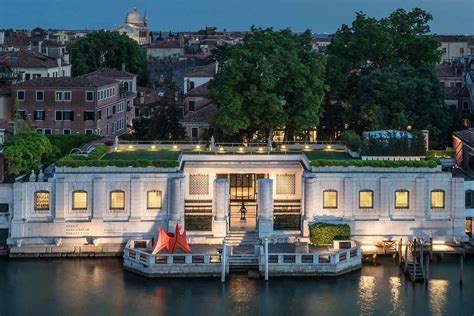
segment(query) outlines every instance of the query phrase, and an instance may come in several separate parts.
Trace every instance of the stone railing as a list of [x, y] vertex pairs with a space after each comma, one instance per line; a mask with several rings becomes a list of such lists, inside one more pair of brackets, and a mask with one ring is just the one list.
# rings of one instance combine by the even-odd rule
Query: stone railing
[[226, 252], [218, 253], [191, 253], [169, 254], [161, 254], [151, 255], [151, 241], [147, 240], [129, 240], [124, 248], [123, 261], [124, 269], [151, 277], [196, 277], [200, 276], [207, 277], [223, 277], [228, 274], [228, 262]]
[[[347, 249], [337, 249], [337, 247], [330, 251], [299, 253], [268, 253], [268, 265], [265, 261], [267, 257], [264, 250], [260, 252], [260, 273], [269, 276], [279, 276], [330, 275], [337, 275], [361, 268], [362, 258], [361, 249], [352, 241], [352, 247]], [[266, 268], [268, 272], [265, 272]]]

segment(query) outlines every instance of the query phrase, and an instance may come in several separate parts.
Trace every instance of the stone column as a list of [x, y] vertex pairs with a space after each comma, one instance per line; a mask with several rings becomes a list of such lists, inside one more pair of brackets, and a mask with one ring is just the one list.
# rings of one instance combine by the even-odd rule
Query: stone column
[[383, 220], [389, 220], [390, 218], [391, 201], [393, 200], [393, 192], [392, 192], [390, 183], [387, 177], [381, 177], [380, 180], [380, 187], [379, 191], [380, 203], [379, 218]]
[[316, 212], [316, 204], [317, 182], [317, 178], [313, 176], [309, 176], [304, 178], [304, 207], [303, 230], [303, 236], [308, 238], [309, 234], [309, 226], [310, 222], [314, 219]]
[[141, 202], [144, 198], [146, 201], [146, 191], [144, 196], [143, 190], [143, 186], [140, 177], [133, 177], [130, 182], [130, 221], [135, 222], [141, 220]]
[[227, 230], [227, 225], [226, 216], [228, 212], [229, 208], [229, 181], [226, 179], [216, 179], [214, 182], [214, 197], [213, 195], [214, 204], [213, 202], [214, 208], [213, 231], [214, 237], [225, 237]]
[[169, 196], [170, 202], [169, 206], [170, 217], [168, 225], [168, 231], [173, 232], [177, 224], [184, 225], [184, 199], [183, 182], [184, 178], [181, 177], [177, 178], [170, 178], [170, 185], [171, 193]]
[[67, 185], [64, 178], [57, 178], [55, 181], [55, 211], [54, 222], [64, 222], [65, 220], [65, 210], [67, 206], [66, 203], [67, 199], [68, 201], [66, 194], [68, 194]]
[[353, 220], [354, 216], [354, 180], [352, 177], [348, 177], [344, 178], [344, 196], [343, 194], [344, 204], [343, 215], [345, 219], [352, 220]]
[[418, 220], [424, 220], [427, 215], [430, 214], [426, 211], [429, 206], [430, 201], [429, 192], [427, 192], [427, 186], [426, 179], [424, 178], [418, 177], [420, 178], [416, 178], [415, 201], [415, 219]]
[[260, 238], [270, 236], [273, 232], [273, 179], [261, 179], [257, 181], [259, 186], [258, 203], [258, 213], [259, 211], [258, 220], [258, 233]]
[[92, 215], [92, 222], [102, 221], [104, 216], [106, 212], [106, 207], [109, 197], [106, 191], [106, 184], [103, 178], [99, 177], [93, 179], [93, 192]]

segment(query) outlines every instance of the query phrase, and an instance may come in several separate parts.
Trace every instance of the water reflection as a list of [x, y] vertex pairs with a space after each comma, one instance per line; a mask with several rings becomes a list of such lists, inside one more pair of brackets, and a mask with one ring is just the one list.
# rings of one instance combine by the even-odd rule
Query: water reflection
[[446, 312], [447, 300], [447, 296], [449, 285], [449, 280], [431, 279], [428, 284], [428, 291], [429, 309], [433, 315], [444, 315]]
[[362, 315], [372, 315], [374, 312], [374, 305], [376, 297], [375, 290], [375, 277], [371, 276], [361, 276], [359, 282], [359, 300], [360, 310]]
[[401, 286], [402, 285], [400, 277], [396, 276], [393, 276], [389, 278], [390, 291], [391, 297], [391, 310], [390, 314], [393, 315], [401, 315], [399, 316], [406, 315], [406, 314], [402, 305], [400, 294]]

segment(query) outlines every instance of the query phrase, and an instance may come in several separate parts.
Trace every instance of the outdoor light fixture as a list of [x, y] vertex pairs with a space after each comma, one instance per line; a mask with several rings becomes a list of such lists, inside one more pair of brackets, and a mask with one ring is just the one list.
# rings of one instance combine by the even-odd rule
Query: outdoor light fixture
[[327, 145], [326, 147], [327, 149], [331, 149], [333, 147], [331, 145]]
[[129, 149], [133, 149], [134, 148], [133, 145], [129, 145], [128, 147]]
[[224, 151], [224, 148], [223, 147], [219, 147], [219, 151]]
[[246, 218], [247, 208], [246, 210], [245, 205], [243, 201], [242, 203], [242, 207], [240, 209], [240, 221], [242, 222], [246, 222]]
[[151, 149], [155, 149], [156, 147], [157, 146], [153, 145], [152, 144]]
[[286, 147], [287, 146], [283, 145], [282, 144], [281, 149], [286, 149]]
[[309, 146], [307, 145], [304, 146], [305, 149], [309, 149]]
[[243, 147], [239, 147], [239, 151], [241, 152], [245, 149]]
[[260, 147], [259, 146], [258, 151], [262, 152], [260, 151], [263, 151], [263, 149], [264, 148]]
[[198, 145], [197, 144], [196, 149], [200, 149], [201, 147], [202, 146]]
[[178, 149], [178, 146], [177, 145], [173, 145], [172, 148], [174, 149]]

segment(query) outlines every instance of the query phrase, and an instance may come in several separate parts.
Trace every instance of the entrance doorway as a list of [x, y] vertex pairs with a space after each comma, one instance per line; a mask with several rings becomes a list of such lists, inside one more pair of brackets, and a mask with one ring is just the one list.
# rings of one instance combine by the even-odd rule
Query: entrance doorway
[[228, 179], [230, 184], [230, 198], [229, 221], [230, 230], [245, 231], [256, 231], [257, 225], [257, 216], [258, 212], [257, 205], [257, 198], [258, 194], [257, 181], [261, 179], [269, 177], [265, 174], [240, 173], [236, 174], [220, 174], [216, 176], [220, 178]]

